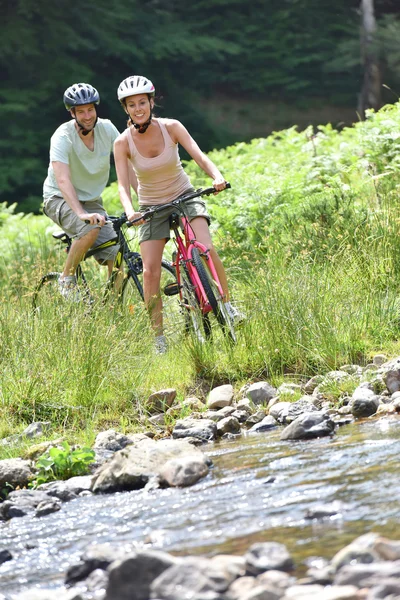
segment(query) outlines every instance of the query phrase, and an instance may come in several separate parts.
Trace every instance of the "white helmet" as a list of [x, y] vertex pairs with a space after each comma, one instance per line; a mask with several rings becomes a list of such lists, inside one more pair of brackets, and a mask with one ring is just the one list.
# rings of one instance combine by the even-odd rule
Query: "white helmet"
[[136, 75], [125, 78], [120, 84], [117, 91], [118, 99], [120, 101], [132, 95], [145, 94], [155, 95], [155, 88], [153, 84], [150, 80], [145, 77]]

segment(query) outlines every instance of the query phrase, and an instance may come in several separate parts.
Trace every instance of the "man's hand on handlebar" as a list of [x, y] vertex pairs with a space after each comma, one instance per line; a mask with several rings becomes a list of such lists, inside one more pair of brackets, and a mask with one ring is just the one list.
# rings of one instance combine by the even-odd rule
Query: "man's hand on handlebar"
[[97, 213], [88, 213], [84, 212], [78, 215], [80, 219], [84, 221], [86, 223], [92, 225], [99, 225], [100, 227], [104, 226], [106, 222], [106, 218], [104, 215]]

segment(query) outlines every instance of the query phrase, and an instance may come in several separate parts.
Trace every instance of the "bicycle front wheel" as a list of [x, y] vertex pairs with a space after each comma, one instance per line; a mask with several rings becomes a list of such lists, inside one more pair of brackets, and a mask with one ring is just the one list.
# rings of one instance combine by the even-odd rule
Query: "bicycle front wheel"
[[[176, 279], [176, 272], [174, 267], [167, 261], [163, 259], [161, 267], [160, 293], [163, 307], [163, 322], [165, 334], [169, 336], [181, 330], [184, 321], [179, 301], [179, 292]], [[122, 304], [125, 312], [133, 315], [144, 308], [143, 297], [143, 272], [137, 273], [128, 272], [128, 276], [125, 280], [122, 288], [121, 297]]]
[[43, 276], [39, 282], [34, 292], [32, 300], [32, 304], [33, 314], [43, 317], [46, 315], [54, 315], [54, 311], [59, 307], [62, 306], [64, 300], [59, 292], [58, 284], [58, 280], [61, 274], [57, 272], [52, 272]]
[[198, 248], [194, 247], [192, 253], [193, 266], [196, 270], [212, 312], [217, 322], [232, 341], [236, 342], [236, 334], [234, 325], [227, 312], [223, 297], [220, 292], [217, 284], [210, 270], [208, 261], [205, 257], [200, 255]]
[[33, 314], [45, 318], [52, 318], [56, 315], [68, 314], [72, 310], [77, 310], [83, 306], [86, 312], [91, 307], [92, 301], [86, 281], [82, 274], [78, 272], [78, 285], [76, 293], [71, 295], [71, 298], [66, 297], [61, 294], [58, 281], [61, 273], [57, 272], [50, 272], [42, 277], [37, 286], [33, 294], [32, 303]]

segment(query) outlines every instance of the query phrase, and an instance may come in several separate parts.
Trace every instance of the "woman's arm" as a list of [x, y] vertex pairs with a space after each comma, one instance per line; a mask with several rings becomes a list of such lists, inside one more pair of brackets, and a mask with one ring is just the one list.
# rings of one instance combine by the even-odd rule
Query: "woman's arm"
[[217, 191], [223, 190], [225, 187], [225, 180], [218, 168], [203, 152], [184, 126], [178, 121], [174, 120], [170, 120], [167, 126], [167, 128], [174, 142], [179, 143], [188, 153], [204, 172], [212, 178], [213, 184]]
[[121, 203], [127, 216], [130, 221], [140, 217], [140, 213], [136, 212], [133, 207], [131, 195], [131, 185], [137, 193], [137, 179], [132, 166], [128, 158], [128, 154], [127, 141], [120, 135], [114, 143], [114, 158], [118, 181], [118, 189]]

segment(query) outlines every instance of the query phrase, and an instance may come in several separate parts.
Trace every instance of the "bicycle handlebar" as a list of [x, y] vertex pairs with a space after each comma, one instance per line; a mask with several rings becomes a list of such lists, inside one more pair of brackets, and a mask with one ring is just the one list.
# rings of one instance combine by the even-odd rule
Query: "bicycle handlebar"
[[[205, 195], [211, 195], [217, 191], [213, 186], [211, 187], [202, 189], [202, 188], [185, 194], [168, 203], [156, 206], [145, 211], [141, 217], [132, 221], [127, 221], [125, 213], [119, 217], [112, 217], [108, 216], [108, 218], [105, 222], [105, 224], [113, 224], [121, 226], [121, 225], [125, 224], [129, 227], [143, 220], [149, 220], [152, 216], [154, 214], [169, 207], [176, 206], [186, 201]], [[226, 186], [223, 191], [231, 188], [231, 184], [229, 182], [225, 182]], [[90, 220], [85, 220], [86, 225], [90, 223]]]
[[[177, 206], [182, 203], [195, 198], [200, 197], [204, 195], [211, 195], [217, 191], [213, 186], [208, 188], [195, 190], [195, 191], [186, 193], [172, 201], [168, 203], [156, 206], [145, 211], [141, 217], [132, 221], [128, 222], [127, 225], [130, 226], [137, 222], [144, 220], [149, 220], [154, 214], [163, 210], [170, 207]], [[232, 188], [230, 182], [225, 182], [226, 184], [225, 188], [221, 191]]]

